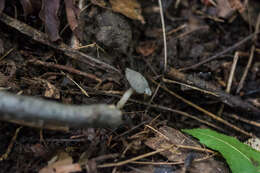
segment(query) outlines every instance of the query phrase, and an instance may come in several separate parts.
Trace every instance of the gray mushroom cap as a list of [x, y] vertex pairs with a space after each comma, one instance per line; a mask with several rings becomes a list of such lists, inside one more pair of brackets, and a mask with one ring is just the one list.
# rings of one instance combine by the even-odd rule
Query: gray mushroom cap
[[128, 81], [130, 85], [135, 91], [136, 92], [140, 94], [145, 94], [151, 96], [152, 94], [152, 92], [147, 81], [144, 76], [140, 74], [140, 73], [128, 68], [126, 68], [125, 72], [126, 78]]

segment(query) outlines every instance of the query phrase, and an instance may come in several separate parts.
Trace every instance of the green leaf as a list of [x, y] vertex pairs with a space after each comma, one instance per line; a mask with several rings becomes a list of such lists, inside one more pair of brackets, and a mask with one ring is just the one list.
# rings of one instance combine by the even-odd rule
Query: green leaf
[[253, 149], [247, 145], [240, 142], [240, 141], [233, 137], [227, 136], [223, 134], [221, 134], [209, 129], [195, 129], [187, 130], [189, 129], [185, 129], [181, 131], [183, 131], [199, 139], [201, 143], [205, 144], [208, 147], [217, 151], [221, 153], [222, 155], [226, 160], [233, 173], [260, 173], [260, 152], [257, 152], [259, 151]]

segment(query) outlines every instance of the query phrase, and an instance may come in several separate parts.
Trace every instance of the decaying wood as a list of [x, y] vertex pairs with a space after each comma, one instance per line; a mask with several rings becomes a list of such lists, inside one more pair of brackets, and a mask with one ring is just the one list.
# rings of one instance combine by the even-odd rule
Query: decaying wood
[[38, 98], [26, 96], [22, 96], [11, 94], [6, 92], [0, 91], [0, 119], [5, 120], [21, 120], [30, 122], [32, 121], [40, 127], [44, 127], [47, 123], [62, 125], [67, 125], [70, 127], [116, 127], [122, 123], [122, 115], [121, 111], [112, 106], [110, 106], [103, 104], [91, 105], [87, 106], [83, 105], [78, 106], [76, 105], [67, 105], [59, 103], [53, 101], [49, 101]]
[[230, 106], [230, 107], [237, 108], [256, 115], [260, 115], [260, 110], [249, 103], [245, 101], [244, 101], [238, 96], [234, 96], [225, 92], [211, 83], [197, 77], [196, 76], [183, 73], [173, 68], [171, 68], [169, 72], [166, 74], [172, 79], [174, 79], [183, 83], [200, 88], [201, 89], [214, 93], [214, 97], [215, 96], [222, 102]]

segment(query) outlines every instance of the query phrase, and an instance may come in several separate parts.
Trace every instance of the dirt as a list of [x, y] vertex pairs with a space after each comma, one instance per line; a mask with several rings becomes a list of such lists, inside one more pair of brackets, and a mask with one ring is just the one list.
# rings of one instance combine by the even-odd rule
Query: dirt
[[[99, 103], [116, 104], [123, 93], [128, 89], [129, 85], [124, 76], [95, 69], [75, 60], [71, 60], [62, 53], [54, 49], [36, 42], [31, 38], [0, 22], [0, 88], [15, 93], [43, 98], [67, 104], [95, 104]], [[128, 102], [123, 110], [126, 121], [122, 126], [114, 129], [73, 128], [66, 132], [39, 129], [30, 127], [23, 127], [15, 140], [8, 157], [0, 162], [0, 172], [37, 172], [48, 164], [48, 161], [62, 151], [68, 153], [73, 159], [75, 164], [82, 159], [88, 160], [113, 153], [120, 153], [116, 160], [112, 157], [94, 163], [98, 165], [129, 159], [154, 150], [144, 145], [145, 139], [155, 135], [152, 131], [142, 136], [147, 128], [141, 123], [149, 122], [156, 117], [155, 128], [166, 125], [176, 129], [205, 127], [209, 127], [193, 119], [179, 115], [175, 113], [131, 102]], [[84, 45], [95, 43], [94, 46], [90, 46], [81, 50], [85, 53], [116, 67], [123, 74], [126, 67], [132, 68], [147, 77], [156, 80], [181, 96], [213, 113], [217, 114], [221, 107], [222, 103], [214, 97], [180, 85], [164, 83], [160, 80], [164, 70], [164, 49], [161, 22], [157, 1], [140, 1], [143, 16], [146, 23], [142, 24], [137, 20], [130, 19], [123, 15], [112, 11], [110, 9], [92, 5], [86, 10], [83, 40]], [[181, 69], [200, 62], [232, 46], [253, 32], [248, 23], [238, 13], [233, 21], [224, 18], [218, 21], [206, 16], [215, 14], [215, 7], [208, 7], [199, 1], [183, 1], [176, 10], [174, 6], [175, 2], [169, 0], [167, 4], [163, 4], [164, 10], [167, 37], [168, 59], [168, 67]], [[225, 90], [235, 51], [242, 52], [246, 55], [239, 59], [230, 93], [238, 96], [259, 108], [260, 89], [259, 49], [255, 56], [242, 90], [236, 93], [238, 85], [247, 63], [252, 42], [248, 41], [232, 51], [225, 53], [222, 57], [185, 72], [198, 77], [215, 85], [222, 90]], [[247, 136], [211, 119], [163, 90], [159, 89], [151, 103], [183, 111], [214, 124], [221, 128], [223, 133], [236, 137], [242, 141], [247, 140]], [[65, 73], [70, 75], [91, 97], [86, 97], [79, 88], [58, 69], [37, 65], [29, 61], [33, 59], [64, 65], [95, 75], [103, 81], [100, 85], [95, 81], [76, 74]], [[244, 123], [224, 115], [236, 114], [237, 116], [250, 119], [259, 123], [260, 119], [244, 111], [239, 111], [225, 105], [221, 116], [233, 124], [255, 135], [260, 137], [259, 127]], [[19, 125], [2, 121], [0, 121], [0, 156], [6, 152]], [[18, 12], [18, 19], [36, 27], [40, 31], [43, 27], [38, 25], [40, 18], [36, 15], [31, 15], [25, 21], [22, 12]], [[218, 162], [202, 163], [210, 171], [218, 164], [227, 172], [228, 168], [224, 160], [217, 157]], [[178, 165], [167, 168], [153, 167], [153, 172], [179, 172], [184, 165]], [[133, 167], [145, 169], [149, 167], [132, 164], [128, 164], [117, 168], [117, 172], [131, 172]], [[168, 161], [160, 154], [143, 159], [142, 161]], [[71, 31], [67, 28], [61, 36], [64, 42], [70, 44]], [[144, 102], [149, 102], [151, 98], [141, 95], [134, 95], [130, 98]], [[113, 167], [97, 169], [99, 172], [113, 172]], [[157, 86], [149, 80], [152, 91], [156, 91]], [[12, 52], [2, 59], [3, 54], [13, 48]], [[11, 5], [5, 9], [7, 13], [12, 14]], [[171, 32], [182, 25], [185, 27], [175, 32]], [[89, 164], [95, 168], [92, 163], [85, 161], [85, 165]], [[258, 39], [254, 45], [259, 46]], [[193, 173], [198, 172], [194, 167]], [[129, 130], [127, 134], [119, 136]]]

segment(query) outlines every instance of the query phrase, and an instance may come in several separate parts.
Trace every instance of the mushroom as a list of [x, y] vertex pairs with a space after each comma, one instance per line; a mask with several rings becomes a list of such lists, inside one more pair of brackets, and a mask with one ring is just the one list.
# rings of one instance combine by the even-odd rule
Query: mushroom
[[144, 94], [150, 96], [152, 95], [152, 92], [147, 81], [144, 76], [140, 74], [140, 73], [128, 68], [126, 68], [125, 72], [126, 78], [128, 81], [131, 87], [126, 91], [120, 100], [117, 104], [116, 108], [120, 109], [124, 106], [127, 101], [135, 91], [137, 93], [140, 94]]

